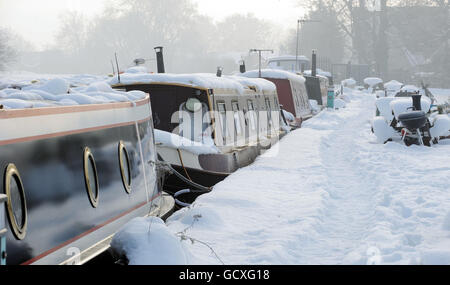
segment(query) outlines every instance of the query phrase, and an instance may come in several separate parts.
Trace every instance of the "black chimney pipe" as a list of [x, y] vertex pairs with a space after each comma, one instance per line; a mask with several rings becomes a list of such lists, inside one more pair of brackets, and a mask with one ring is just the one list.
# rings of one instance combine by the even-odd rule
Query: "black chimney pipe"
[[217, 71], [216, 76], [218, 77], [222, 77], [223, 68], [221, 67], [217, 67]]
[[411, 96], [413, 101], [413, 106], [416, 111], [420, 111], [422, 110], [421, 105], [421, 99], [422, 95], [413, 95]]
[[157, 72], [160, 73], [165, 73], [164, 59], [163, 56], [163, 47], [161, 46], [157, 47], [155, 47], [154, 50], [156, 51], [157, 63]]
[[246, 71], [246, 67], [245, 62], [243, 59], [240, 65], [240, 73], [245, 73]]
[[311, 75], [312, 77], [316, 77], [317, 73], [317, 57], [316, 52], [317, 51], [313, 50], [312, 55], [312, 62]]

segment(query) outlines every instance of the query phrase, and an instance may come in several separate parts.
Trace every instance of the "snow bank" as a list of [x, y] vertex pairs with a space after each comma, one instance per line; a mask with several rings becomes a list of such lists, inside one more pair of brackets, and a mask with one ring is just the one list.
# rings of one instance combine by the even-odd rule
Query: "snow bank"
[[125, 225], [114, 237], [111, 243], [111, 247], [119, 254], [127, 257], [130, 265], [187, 265], [187, 255], [180, 241], [166, 226], [162, 220], [158, 218], [151, 217], [149, 218], [138, 218], [134, 219]]
[[163, 146], [183, 150], [185, 150], [198, 155], [203, 154], [216, 154], [220, 152], [213, 143], [212, 139], [205, 144], [199, 142], [195, 142], [181, 136], [160, 130], [155, 129], [155, 142]]
[[394, 130], [386, 121], [384, 117], [377, 117], [373, 120], [372, 124], [375, 136], [377, 137], [377, 141], [382, 144], [384, 143], [395, 136], [396, 134]]
[[[147, 264], [154, 264], [154, 257], [163, 258], [166, 254], [173, 257], [173, 263], [202, 264], [330, 264], [449, 264], [450, 232], [450, 199], [448, 175], [450, 170], [449, 164], [450, 142], [425, 148], [417, 146], [407, 147], [398, 143], [378, 144], [370, 126], [374, 111], [375, 97], [355, 90], [351, 95], [352, 100], [345, 109], [334, 111], [324, 111], [304, 123], [303, 128], [292, 132], [286, 136], [274, 147], [256, 160], [254, 164], [239, 170], [217, 185], [211, 193], [202, 196], [190, 207], [177, 212], [166, 222], [170, 233], [183, 233], [182, 248], [169, 234], [166, 228], [161, 228], [161, 234], [154, 230], [147, 236], [148, 224], [142, 222], [133, 246], [125, 252], [144, 263], [146, 257], [151, 259]], [[153, 232], [157, 238], [164, 236], [154, 253], [146, 249], [147, 245], [155, 247], [151, 239]], [[132, 236], [123, 240], [134, 240]]]
[[311, 110], [315, 113], [319, 112], [321, 109], [318, 104], [317, 100], [311, 100], [310, 98], [309, 103], [311, 107]]

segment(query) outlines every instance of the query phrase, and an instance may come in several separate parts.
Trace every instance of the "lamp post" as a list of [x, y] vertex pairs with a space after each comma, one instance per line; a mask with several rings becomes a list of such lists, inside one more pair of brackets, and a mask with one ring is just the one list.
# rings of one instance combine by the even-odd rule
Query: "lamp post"
[[255, 52], [257, 52], [259, 55], [259, 78], [263, 77], [262, 76], [261, 67], [261, 57], [262, 59], [261, 53], [264, 52], [269, 52], [274, 53], [274, 51], [269, 49], [252, 49], [251, 48], [250, 53]]
[[305, 23], [318, 22], [322, 22], [318, 20], [317, 20], [297, 19], [297, 31], [296, 48], [296, 65], [295, 65], [297, 70], [296, 71], [300, 70], [299, 69], [298, 63], [299, 49], [299, 41], [300, 25]]

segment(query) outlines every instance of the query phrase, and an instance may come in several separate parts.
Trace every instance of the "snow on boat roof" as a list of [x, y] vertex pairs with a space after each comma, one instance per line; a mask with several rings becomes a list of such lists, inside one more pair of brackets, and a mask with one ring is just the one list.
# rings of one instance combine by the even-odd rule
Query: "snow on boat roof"
[[125, 92], [114, 90], [105, 82], [94, 82], [87, 86], [83, 86], [71, 88], [69, 82], [62, 78], [54, 78], [42, 83], [37, 83], [21, 87], [21, 89], [9, 88], [0, 90], [0, 104], [3, 109], [16, 109], [39, 108], [61, 106], [68, 106], [111, 103], [120, 102], [133, 102], [137, 100], [143, 99], [147, 96], [145, 92], [135, 91]]
[[136, 73], [125, 73], [120, 75], [120, 83], [117, 76], [108, 81], [109, 84], [113, 86], [117, 86], [139, 84], [177, 84], [189, 86], [194, 88], [209, 89], [219, 89], [234, 90], [241, 94], [244, 92], [244, 86], [237, 81], [226, 77], [217, 77], [216, 74], [201, 73], [193, 74], [171, 74], [167, 73], [161, 74], [155, 74], [140, 72]]
[[383, 83], [383, 80], [379, 78], [374, 77], [364, 78], [364, 83], [372, 87], [378, 84]]
[[398, 81], [394, 80], [392, 80], [384, 84], [384, 87], [389, 90], [400, 90], [402, 88], [403, 84]]
[[253, 78], [238, 76], [226, 76], [226, 77], [237, 81], [244, 86], [248, 88], [255, 87], [257, 92], [263, 92], [271, 93], [276, 92], [276, 85], [272, 82], [268, 80], [261, 78]]
[[56, 78], [60, 78], [66, 80], [70, 86], [79, 86], [88, 85], [94, 82], [106, 80], [107, 76], [100, 75], [84, 74], [38, 74], [30, 72], [15, 72], [11, 73], [7, 72], [0, 72], [0, 89], [10, 88], [14, 88], [28, 86], [33, 84], [40, 83], [44, 84], [49, 81]]
[[414, 85], [407, 85], [403, 86], [400, 90], [406, 92], [413, 93], [422, 91], [421, 90], [421, 89]]
[[[282, 70], [274, 69], [264, 69], [260, 71], [263, 78], [282, 79], [288, 79], [286, 80], [296, 81], [301, 83], [305, 83], [305, 79], [303, 76], [290, 72]], [[244, 73], [240, 74], [240, 76], [251, 78], [259, 78], [259, 70], [251, 70], [253, 71], [248, 71]]]
[[[272, 57], [268, 58], [268, 62], [275, 61], [295, 61], [297, 57], [296, 56], [288, 55], [283, 55], [285, 56]], [[298, 60], [305, 60], [309, 61], [309, 58], [303, 55], [299, 55], [298, 58]]]
[[[330, 72], [324, 71], [320, 69], [317, 69], [317, 74], [323, 76], [328, 77], [332, 77], [332, 74]], [[307, 70], [303, 72], [305, 73], [303, 74], [307, 75], [311, 75], [312, 71], [311, 70]]]

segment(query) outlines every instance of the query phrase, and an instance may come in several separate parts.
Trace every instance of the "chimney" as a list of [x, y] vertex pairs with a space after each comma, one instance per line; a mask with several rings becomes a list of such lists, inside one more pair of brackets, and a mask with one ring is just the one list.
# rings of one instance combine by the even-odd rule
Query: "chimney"
[[317, 57], [316, 52], [317, 51], [313, 50], [312, 55], [312, 62], [311, 75], [312, 77], [316, 77], [317, 73]]
[[217, 74], [216, 72], [217, 77], [222, 77], [222, 74], [223, 68], [219, 66], [218, 68], [217, 66]]
[[157, 62], [157, 72], [160, 73], [165, 73], [164, 61], [163, 54], [163, 47], [161, 46], [154, 48], [156, 52]]
[[245, 62], [243, 59], [240, 64], [240, 73], [245, 73], [246, 71], [246, 67]]
[[416, 111], [420, 111], [422, 110], [421, 105], [421, 99], [422, 95], [413, 95], [411, 96], [413, 101], [413, 106]]

